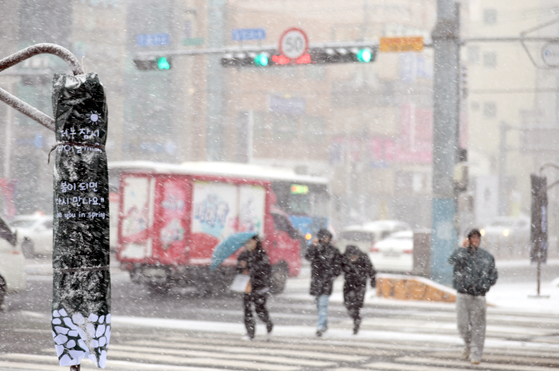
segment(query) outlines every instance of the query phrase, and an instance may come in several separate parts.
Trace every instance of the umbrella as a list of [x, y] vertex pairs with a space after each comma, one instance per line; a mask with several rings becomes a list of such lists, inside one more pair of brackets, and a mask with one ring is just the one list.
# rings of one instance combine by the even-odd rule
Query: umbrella
[[243, 232], [235, 234], [228, 237], [219, 244], [215, 248], [212, 255], [210, 267], [210, 271], [212, 271], [216, 268], [225, 260], [233, 254], [238, 250], [250, 239], [258, 233], [255, 232]]
[[107, 108], [104, 90], [96, 74], [91, 73], [84, 75], [55, 75], [53, 86], [53, 101], [57, 142], [54, 175], [54, 210], [53, 277], [52, 327], [56, 351], [61, 366], [71, 366], [77, 370], [83, 358], [91, 359], [99, 368], [104, 368], [111, 332], [109, 250], [109, 219], [107, 158], [104, 148], [107, 132]]

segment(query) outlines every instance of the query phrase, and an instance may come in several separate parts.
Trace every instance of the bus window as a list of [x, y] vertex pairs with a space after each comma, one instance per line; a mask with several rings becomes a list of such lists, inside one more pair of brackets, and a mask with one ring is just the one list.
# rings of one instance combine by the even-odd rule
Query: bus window
[[292, 239], [297, 239], [299, 236], [298, 231], [294, 228], [289, 220], [282, 215], [274, 213], [272, 213], [275, 229], [277, 230], [286, 232]]
[[311, 205], [309, 195], [304, 195], [290, 195], [289, 200], [289, 206], [290, 214], [297, 215], [311, 215]]

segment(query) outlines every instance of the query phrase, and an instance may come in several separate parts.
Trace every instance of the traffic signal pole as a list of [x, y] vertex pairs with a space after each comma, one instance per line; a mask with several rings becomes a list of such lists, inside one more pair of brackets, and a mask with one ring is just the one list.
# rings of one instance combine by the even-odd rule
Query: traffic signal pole
[[458, 150], [459, 100], [460, 42], [458, 8], [453, 0], [437, 0], [437, 22], [432, 34], [432, 38], [434, 50], [434, 86], [433, 143], [432, 210], [432, 235], [430, 269], [432, 279], [443, 284], [451, 284], [452, 270], [448, 260], [457, 242], [457, 234], [455, 224], [456, 208], [454, 192], [454, 168], [456, 155]]
[[[224, 76], [225, 72], [220, 65], [221, 57], [212, 53], [207, 55], [207, 62], [206, 66], [207, 70], [206, 77], [207, 94], [206, 117], [206, 157], [208, 161], [223, 161], [225, 158], [224, 137], [223, 132], [226, 120], [225, 113], [225, 80]], [[208, 0], [208, 43], [209, 47], [218, 49], [223, 47], [225, 23], [225, 16], [226, 0]]]

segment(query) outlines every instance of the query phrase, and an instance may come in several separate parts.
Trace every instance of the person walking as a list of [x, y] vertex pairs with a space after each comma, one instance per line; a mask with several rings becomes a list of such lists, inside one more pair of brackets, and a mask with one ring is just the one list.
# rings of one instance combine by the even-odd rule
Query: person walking
[[362, 320], [360, 314], [360, 310], [363, 306], [367, 285], [367, 279], [370, 278], [371, 287], [376, 287], [376, 273], [372, 263], [367, 254], [359, 250], [358, 246], [348, 245], [342, 258], [342, 271], [345, 277], [343, 292], [344, 304], [348, 311], [349, 315], [354, 321], [353, 333], [357, 335]]
[[486, 300], [485, 295], [498, 279], [498, 274], [493, 256], [488, 252], [480, 247], [481, 239], [481, 233], [476, 228], [468, 233], [467, 238], [463, 242], [463, 246], [456, 249], [449, 258], [449, 262], [453, 267], [453, 285], [457, 292], [456, 298], [457, 326], [465, 345], [461, 359], [466, 360], [470, 359], [472, 364], [479, 364], [482, 358], [486, 328]]
[[340, 253], [330, 242], [332, 238], [332, 234], [326, 229], [320, 229], [317, 233], [317, 237], [309, 247], [305, 255], [305, 259], [309, 260], [311, 264], [311, 276], [310, 295], [314, 296], [318, 311], [318, 319], [316, 335], [320, 337], [327, 331], [328, 325], [328, 301], [333, 289], [333, 280], [340, 274], [342, 257]]
[[274, 326], [266, 306], [267, 299], [270, 285], [271, 267], [268, 256], [262, 247], [260, 239], [257, 234], [245, 243], [245, 250], [238, 256], [237, 272], [240, 274], [250, 275], [250, 280], [248, 286], [247, 292], [243, 294], [244, 321], [247, 333], [242, 339], [250, 341], [254, 339], [256, 328], [255, 320], [253, 316], [252, 307], [254, 303], [254, 308], [257, 315], [266, 325], [267, 333], [267, 340], [271, 338], [272, 331]]

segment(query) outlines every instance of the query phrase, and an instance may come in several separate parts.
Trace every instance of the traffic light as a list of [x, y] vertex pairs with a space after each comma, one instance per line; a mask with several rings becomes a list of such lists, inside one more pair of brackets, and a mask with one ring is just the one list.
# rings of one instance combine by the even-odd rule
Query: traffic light
[[167, 57], [161, 57], [157, 58], [157, 68], [160, 70], [168, 70], [171, 68], [170, 61]]
[[341, 63], [352, 63], [350, 62], [368, 63], [374, 61], [376, 56], [376, 47], [340, 47], [338, 48], [312, 48], [308, 51], [312, 59], [312, 63], [320, 64]]
[[254, 59], [254, 61], [255, 65], [264, 67], [268, 65], [269, 61], [269, 57], [267, 53], [258, 53]]
[[296, 59], [290, 59], [281, 54], [276, 50], [245, 51], [231, 52], [225, 53], [220, 61], [223, 67], [264, 67], [294, 65], [317, 64], [344, 63], [369, 63], [375, 60], [377, 49], [376, 45], [364, 46], [360, 46], [319, 47], [310, 47], [306, 53]]
[[134, 59], [134, 62], [138, 70], [144, 70], [142, 71], [151, 70], [168, 70], [172, 68], [172, 61], [171, 57], [163, 56], [156, 56], [158, 57], [140, 58]]
[[270, 60], [270, 56], [274, 51], [262, 50], [260, 51], [250, 51], [244, 52], [228, 53], [224, 54], [221, 60], [222, 66], [227, 67], [246, 67], [251, 66], [262, 67], [266, 67], [271, 65]]
[[368, 48], [362, 48], [364, 49], [359, 49], [356, 56], [359, 62], [368, 63], [372, 60], [373, 54], [372, 50]]

